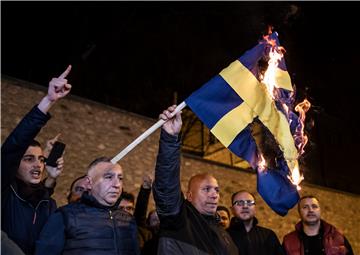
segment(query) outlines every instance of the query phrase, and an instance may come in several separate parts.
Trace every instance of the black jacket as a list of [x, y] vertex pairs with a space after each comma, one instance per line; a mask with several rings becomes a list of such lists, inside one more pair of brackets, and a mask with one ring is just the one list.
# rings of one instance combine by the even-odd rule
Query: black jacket
[[239, 250], [239, 254], [244, 255], [285, 255], [281, 245], [275, 233], [271, 230], [257, 225], [258, 221], [254, 216], [253, 226], [249, 232], [247, 233], [244, 225], [242, 221], [235, 217], [234, 216], [231, 220], [230, 226], [227, 230], [230, 235], [237, 246]]
[[[42, 228], [46, 222], [49, 216], [56, 208], [56, 204], [54, 200], [50, 198], [49, 190], [44, 187], [42, 183], [29, 187], [25, 187], [26, 184], [16, 179], [16, 174], [23, 156], [32, 141], [50, 118], [50, 115], [42, 113], [35, 105], [30, 112], [26, 115], [8, 137], [5, 141], [1, 148], [1, 167], [2, 201], [2, 230], [7, 233], [8, 237], [14, 241], [26, 254], [33, 254], [34, 250], [35, 242]], [[20, 191], [28, 189], [28, 195], [33, 195], [31, 189], [37, 194], [35, 199], [31, 202], [23, 195], [27, 193]]]
[[155, 175], [155, 181], [153, 186], [154, 196], [158, 213], [160, 220], [160, 233], [158, 250], [158, 254], [184, 254], [189, 255], [196, 254], [201, 255], [212, 254], [217, 255], [224, 254], [238, 254], [238, 251], [230, 236], [222, 228], [219, 224], [219, 218], [215, 216], [209, 216], [201, 215], [192, 204], [185, 200], [181, 191], [180, 184], [180, 143], [178, 137], [167, 134], [163, 129], [160, 138], [159, 153], [157, 159]]
[[139, 255], [140, 251], [137, 239], [137, 226], [134, 217], [128, 213], [118, 209], [118, 203], [111, 207], [104, 206], [98, 203], [95, 198], [85, 192], [79, 201], [59, 208], [49, 219], [47, 223], [44, 227], [36, 244], [36, 255], [55, 255], [59, 254], [72, 255]]
[[151, 239], [152, 239], [152, 233], [148, 228], [147, 230], [146, 221], [146, 217], [149, 199], [151, 191], [151, 188], [146, 189], [141, 186], [140, 190], [137, 197], [136, 202], [135, 208], [134, 215], [138, 228], [138, 237], [140, 248], [142, 249], [145, 243]]

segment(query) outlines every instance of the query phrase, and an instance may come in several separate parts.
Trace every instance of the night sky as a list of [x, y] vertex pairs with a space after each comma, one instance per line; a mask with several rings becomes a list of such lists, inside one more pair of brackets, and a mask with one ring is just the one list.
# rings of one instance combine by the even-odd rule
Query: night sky
[[47, 86], [49, 80], [63, 71], [69, 63], [74, 67], [68, 79], [73, 86], [72, 94], [87, 98], [154, 118], [165, 108], [173, 102], [175, 91], [179, 103], [250, 48], [255, 46], [266, 24], [272, 24], [279, 35], [280, 42], [287, 51], [285, 57], [289, 73], [297, 90], [297, 101], [302, 101], [306, 95], [313, 105], [309, 112], [306, 130], [310, 137], [308, 152], [303, 156], [308, 182], [360, 194], [360, 188], [355, 177], [360, 178], [360, 168], [351, 161], [357, 158], [357, 148], [360, 143], [359, 129], [355, 122], [358, 112], [358, 80], [360, 52], [358, 42], [360, 2], [175, 2], [1, 2], [1, 44], [2, 48], [1, 73]]

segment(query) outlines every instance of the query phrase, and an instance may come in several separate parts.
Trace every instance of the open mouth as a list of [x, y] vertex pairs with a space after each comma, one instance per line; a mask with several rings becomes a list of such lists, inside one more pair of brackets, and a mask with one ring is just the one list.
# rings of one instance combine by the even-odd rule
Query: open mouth
[[31, 177], [35, 179], [37, 179], [41, 178], [41, 171], [39, 170], [31, 170], [30, 173]]

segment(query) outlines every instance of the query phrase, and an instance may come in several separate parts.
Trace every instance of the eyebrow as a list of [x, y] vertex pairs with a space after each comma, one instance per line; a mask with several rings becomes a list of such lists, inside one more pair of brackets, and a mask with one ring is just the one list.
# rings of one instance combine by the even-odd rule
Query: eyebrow
[[[27, 154], [22, 157], [24, 158], [28, 157], [29, 159], [29, 157], [36, 158], [36, 155], [32, 154]], [[37, 156], [37, 158], [45, 159], [45, 156], [44, 155], [41, 155]]]
[[123, 173], [116, 174], [115, 172], [110, 169], [109, 170], [105, 170], [107, 171], [103, 173], [103, 176], [108, 175], [115, 175], [123, 177]]

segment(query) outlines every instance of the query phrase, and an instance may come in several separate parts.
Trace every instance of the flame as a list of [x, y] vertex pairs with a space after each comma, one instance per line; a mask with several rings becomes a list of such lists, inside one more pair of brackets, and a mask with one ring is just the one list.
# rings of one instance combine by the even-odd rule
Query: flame
[[302, 102], [297, 105], [296, 104], [295, 111], [297, 111], [299, 114], [299, 121], [301, 122], [296, 129], [296, 131], [294, 137], [295, 141], [299, 141], [299, 143], [297, 145], [299, 153], [299, 156], [303, 154], [304, 152], [304, 148], [308, 141], [308, 139], [307, 135], [304, 134], [304, 126], [305, 121], [306, 113], [310, 108], [311, 107], [311, 103], [306, 99], [304, 99], [303, 102]]
[[304, 181], [304, 178], [302, 174], [300, 174], [299, 168], [297, 163], [294, 168], [292, 170], [291, 176], [287, 176], [290, 181], [297, 187], [297, 190], [301, 190], [300, 184], [303, 179]]
[[263, 172], [266, 168], [266, 163], [265, 159], [261, 153], [260, 155], [260, 159], [258, 163], [258, 171]]
[[275, 99], [274, 91], [274, 87], [278, 88], [278, 86], [276, 83], [276, 71], [279, 61], [283, 56], [282, 52], [277, 50], [275, 47], [272, 47], [269, 53], [269, 56], [268, 67], [262, 79], [261, 79], [264, 84], [265, 84], [268, 91], [272, 98]]
[[[276, 72], [278, 67], [279, 61], [283, 58], [283, 54], [286, 52], [284, 48], [280, 46], [276, 46], [275, 40], [269, 40], [268, 36], [263, 38], [272, 46], [269, 52], [269, 56], [268, 67], [264, 75], [260, 79], [265, 86], [271, 97], [275, 100], [279, 100], [279, 99], [274, 90], [274, 88], [280, 88], [276, 83]], [[308, 141], [308, 137], [304, 133], [304, 128], [305, 118], [306, 112], [311, 108], [311, 103], [306, 99], [297, 105], [296, 105], [295, 109], [299, 114], [299, 123], [296, 128], [294, 135], [293, 135], [296, 146], [298, 150], [298, 158], [304, 153], [304, 148]], [[304, 176], [300, 173], [299, 169], [298, 160], [291, 160], [287, 162], [292, 176], [287, 176], [291, 183], [295, 185], [299, 191], [301, 190], [300, 183], [304, 180]], [[260, 159], [258, 165], [258, 170], [263, 172], [266, 168], [266, 163], [264, 158], [260, 153]], [[283, 108], [287, 115], [292, 110], [284, 103], [282, 103]], [[289, 124], [293, 123], [291, 117], [289, 120]]]

